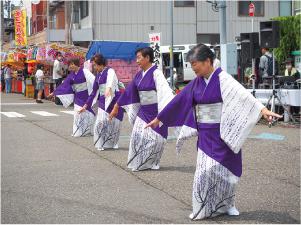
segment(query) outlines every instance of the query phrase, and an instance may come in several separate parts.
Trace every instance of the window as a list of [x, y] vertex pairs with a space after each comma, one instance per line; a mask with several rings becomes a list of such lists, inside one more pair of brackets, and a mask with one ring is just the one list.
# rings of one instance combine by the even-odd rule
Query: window
[[50, 26], [51, 24], [51, 29], [57, 29], [57, 25], [56, 27], [57, 23], [57, 16], [55, 13], [52, 17], [52, 20], [49, 22], [51, 22]]
[[290, 1], [279, 1], [279, 16], [291, 16], [292, 14], [291, 12], [292, 6]]
[[89, 1], [82, 1], [81, 0], [80, 5], [81, 19], [83, 19], [83, 18], [88, 16], [89, 15], [88, 2]]
[[194, 7], [195, 5], [194, 1], [175, 1], [174, 4], [175, 7]]
[[255, 8], [255, 12], [254, 16], [264, 16], [264, 2], [262, 1], [238, 1], [238, 16], [249, 16], [249, 6], [251, 3], [253, 4]]
[[197, 34], [197, 43], [201, 43], [215, 45], [220, 43], [220, 34]]

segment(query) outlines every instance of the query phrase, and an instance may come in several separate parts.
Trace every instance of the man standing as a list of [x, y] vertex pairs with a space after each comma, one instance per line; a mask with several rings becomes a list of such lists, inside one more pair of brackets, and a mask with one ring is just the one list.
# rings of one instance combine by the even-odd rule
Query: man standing
[[[55, 80], [56, 88], [58, 88], [58, 87], [62, 82], [62, 75], [63, 75], [61, 66], [60, 61], [62, 57], [61, 53], [59, 52], [57, 52], [55, 53], [56, 57], [54, 64], [53, 71], [53, 79]], [[56, 106], [61, 105], [62, 105], [62, 104], [59, 98], [57, 97], [55, 97], [55, 104]]]
[[[294, 66], [293, 68], [292, 62], [294, 61], [290, 58], [287, 58], [284, 62], [286, 66], [286, 69], [282, 71], [281, 75], [284, 76], [294, 76], [296, 80], [300, 79], [300, 75], [299, 71], [296, 70]], [[294, 114], [299, 114], [300, 110], [300, 107], [296, 106], [291, 106], [291, 112]]]
[[263, 56], [261, 56], [259, 66], [261, 69], [262, 78], [263, 77], [269, 76], [268, 75], [267, 71], [268, 67], [268, 61], [269, 57], [273, 57], [273, 55], [269, 52], [269, 48], [262, 47], [261, 49]]
[[11, 93], [11, 85], [12, 81], [11, 74], [11, 66], [9, 65], [5, 68], [5, 72], [6, 86], [6, 93]]

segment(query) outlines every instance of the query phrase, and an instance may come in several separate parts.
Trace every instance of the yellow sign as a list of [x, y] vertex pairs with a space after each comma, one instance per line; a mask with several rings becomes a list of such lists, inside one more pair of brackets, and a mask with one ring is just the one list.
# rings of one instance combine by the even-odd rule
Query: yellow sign
[[27, 41], [26, 24], [26, 10], [14, 10], [13, 12], [14, 16], [15, 32], [15, 45], [27, 45]]
[[8, 53], [7, 62], [15, 62], [14, 59], [14, 54], [12, 53]]

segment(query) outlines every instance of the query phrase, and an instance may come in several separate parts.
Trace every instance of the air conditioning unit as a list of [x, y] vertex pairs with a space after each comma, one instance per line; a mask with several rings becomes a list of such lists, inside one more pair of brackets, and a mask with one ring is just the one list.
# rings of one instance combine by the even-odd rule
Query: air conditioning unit
[[73, 29], [79, 29], [79, 24], [78, 23], [74, 23], [73, 25]]

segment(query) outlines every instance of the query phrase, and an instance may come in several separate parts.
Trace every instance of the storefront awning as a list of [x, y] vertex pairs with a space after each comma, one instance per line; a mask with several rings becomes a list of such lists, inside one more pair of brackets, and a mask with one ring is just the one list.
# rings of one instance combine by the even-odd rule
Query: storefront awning
[[149, 43], [137, 42], [128, 42], [108, 41], [93, 41], [86, 56], [86, 60], [88, 60], [94, 55], [98, 53], [102, 54], [106, 59], [135, 59], [136, 57], [135, 52], [138, 48], [145, 47], [149, 46]]

